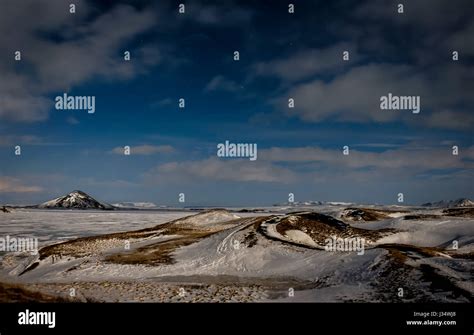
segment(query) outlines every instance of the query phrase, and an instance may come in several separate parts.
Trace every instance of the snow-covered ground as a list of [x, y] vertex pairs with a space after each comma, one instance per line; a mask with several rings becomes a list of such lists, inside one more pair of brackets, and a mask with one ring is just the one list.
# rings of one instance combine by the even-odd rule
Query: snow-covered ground
[[[385, 217], [371, 221], [341, 222], [341, 215], [347, 212], [344, 206], [315, 206], [312, 210], [334, 216], [329, 219], [302, 213], [283, 216], [284, 208], [273, 208], [277, 213], [232, 212], [217, 210], [198, 214], [187, 211], [86, 211], [52, 210], [19, 210], [1, 215], [0, 235], [39, 237], [42, 246], [80, 237], [91, 237], [85, 240], [72, 241], [26, 257], [4, 257], [0, 269], [0, 281], [26, 284], [43, 292], [60, 291], [72, 285], [82, 292], [82, 301], [198, 301], [318, 301], [467, 301], [474, 291], [472, 273], [472, 253], [474, 249], [474, 222], [473, 218], [443, 216], [440, 210], [433, 209], [391, 208], [386, 212], [376, 207]], [[335, 232], [344, 236], [369, 236], [376, 240], [364, 253], [327, 251], [314, 241]], [[405, 214], [432, 215], [428, 218], [405, 219]], [[397, 296], [400, 286], [408, 292], [404, 300]], [[186, 292], [186, 298], [178, 294], [182, 287]], [[117, 232], [128, 232], [121, 235], [103, 235]], [[124, 242], [130, 243], [130, 248], [124, 250]], [[145, 294], [151, 287], [156, 294]], [[143, 228], [150, 228], [141, 232], [132, 232]], [[309, 213], [306, 205], [302, 210]]]
[[0, 237], [5, 235], [38, 238], [40, 246], [60, 242], [74, 238], [125, 231], [150, 227], [162, 223], [182, 217], [190, 215], [190, 213], [185, 211], [176, 212], [144, 211], [119, 211], [83, 210], [47, 210], [25, 209], [15, 209], [13, 212], [0, 216]]

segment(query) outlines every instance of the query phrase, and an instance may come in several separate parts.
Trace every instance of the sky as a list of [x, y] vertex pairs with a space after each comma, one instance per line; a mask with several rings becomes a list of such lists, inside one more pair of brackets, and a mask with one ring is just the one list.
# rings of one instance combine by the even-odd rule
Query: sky
[[[173, 206], [260, 206], [286, 202], [292, 192], [296, 201], [320, 200], [388, 204], [398, 203], [398, 194], [403, 192], [404, 204], [417, 204], [444, 199], [474, 198], [474, 113], [474, 4], [473, 0], [349, 1], [172, 1], [2, 0], [0, 8], [0, 203], [36, 204], [79, 189], [104, 202], [144, 201]], [[226, 142], [257, 144], [258, 160], [217, 156], [217, 144]], [[65, 93], [71, 96], [95, 96], [95, 112], [55, 109], [55, 98]], [[420, 113], [404, 110], [381, 110], [380, 98], [389, 94], [420, 97]], [[179, 3], [185, 3], [185, 13], [179, 13]], [[124, 155], [123, 146], [130, 146], [130, 155]], [[185, 194], [185, 203], [178, 202], [180, 192]], [[185, 99], [185, 108], [179, 108], [179, 98]], [[130, 51], [130, 60], [124, 60], [124, 51]], [[15, 155], [15, 146], [21, 146], [21, 155]], [[349, 155], [343, 155], [343, 146], [349, 146]], [[21, 60], [15, 59], [15, 51], [21, 51]], [[349, 59], [343, 59], [343, 51], [349, 51]], [[289, 3], [294, 4], [294, 13], [289, 13]], [[290, 98], [294, 100], [294, 108], [287, 106]], [[239, 60], [234, 59], [234, 51], [239, 51]], [[458, 154], [453, 156], [453, 146], [458, 147]]]

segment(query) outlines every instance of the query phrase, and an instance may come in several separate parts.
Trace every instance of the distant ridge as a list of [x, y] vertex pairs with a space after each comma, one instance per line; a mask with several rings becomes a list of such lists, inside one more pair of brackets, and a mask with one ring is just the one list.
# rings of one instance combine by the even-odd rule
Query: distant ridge
[[118, 203], [113, 203], [112, 205], [117, 208], [124, 209], [149, 209], [166, 208], [166, 206], [159, 206], [151, 202], [122, 202]]
[[324, 201], [295, 201], [293, 202], [289, 202], [273, 204], [273, 206], [292, 206], [296, 207], [307, 206], [314, 206], [327, 205], [336, 206], [341, 205], [346, 206], [354, 204], [349, 202], [344, 202]]
[[428, 203], [422, 204], [422, 206], [427, 207], [451, 208], [454, 207], [474, 207], [474, 201], [471, 200], [466, 198], [460, 198], [460, 199], [445, 201], [444, 200], [432, 203]]

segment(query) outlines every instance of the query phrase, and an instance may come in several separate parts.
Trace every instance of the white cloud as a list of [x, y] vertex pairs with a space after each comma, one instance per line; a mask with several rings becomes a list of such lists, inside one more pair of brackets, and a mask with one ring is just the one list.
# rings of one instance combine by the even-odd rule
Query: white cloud
[[234, 81], [227, 79], [224, 76], [218, 75], [214, 77], [213, 77], [206, 86], [205, 89], [207, 92], [220, 90], [222, 91], [235, 92], [241, 89], [241, 86]]
[[[347, 72], [336, 77], [332, 81], [315, 80], [292, 87], [282, 96], [272, 101], [289, 116], [295, 116], [307, 122], [317, 122], [329, 119], [344, 122], [390, 122], [401, 121], [429, 127], [456, 128], [467, 128], [474, 125], [474, 118], [464, 109], [456, 109], [448, 113], [442, 110], [462, 104], [474, 104], [474, 97], [466, 93], [466, 88], [472, 86], [473, 71], [466, 72], [462, 67], [445, 66], [438, 69], [439, 74], [433, 78], [428, 78], [413, 67], [404, 65], [380, 64], [371, 64], [356, 67]], [[380, 97], [389, 93], [400, 96], [420, 96], [421, 102], [421, 113], [415, 115], [407, 110], [392, 111], [380, 109]], [[289, 97], [295, 99], [295, 108], [290, 109], [287, 105]]]
[[472, 129], [474, 122], [474, 115], [471, 113], [463, 113], [445, 110], [433, 113], [427, 118], [426, 123], [427, 126], [435, 128], [460, 129]]
[[408, 145], [397, 149], [392, 149], [379, 152], [362, 151], [349, 148], [349, 155], [343, 155], [343, 150], [327, 149], [316, 147], [308, 147], [286, 148], [277, 147], [259, 150], [259, 159], [270, 162], [286, 162], [301, 163], [308, 162], [325, 164], [328, 168], [334, 168], [347, 167], [352, 169], [363, 168], [372, 168], [402, 170], [404, 169], [412, 171], [459, 168], [465, 168], [474, 167], [474, 162], [469, 162], [465, 159], [470, 159], [474, 151], [474, 146], [467, 149], [458, 156], [453, 156], [451, 146], [447, 146], [443, 148], [418, 147], [415, 145]]
[[[347, 65], [352, 64], [352, 60], [357, 59], [358, 56], [355, 44], [344, 42], [321, 49], [305, 49], [297, 51], [296, 53], [287, 57], [280, 58], [269, 61], [257, 63], [253, 65], [253, 69], [256, 75], [274, 76], [287, 81], [296, 81], [312, 77], [312, 76], [330, 71], [344, 69]], [[342, 53], [347, 50], [350, 54], [350, 61], [342, 61]]]
[[11, 177], [0, 177], [0, 193], [34, 193], [39, 192], [43, 190], [40, 186], [35, 186], [25, 185], [23, 181], [17, 178]]
[[232, 159], [224, 160], [213, 157], [201, 160], [179, 162], [175, 161], [162, 164], [149, 171], [144, 175], [146, 182], [163, 183], [187, 183], [217, 181], [278, 183], [283, 184], [306, 181], [317, 182], [345, 179], [357, 181], [372, 180], [390, 180], [401, 178], [408, 180], [419, 175], [434, 177], [433, 171], [440, 171], [449, 176], [449, 170], [456, 171], [474, 168], [474, 146], [467, 148], [461, 148], [458, 156], [452, 155], [451, 146], [439, 147], [424, 147], [410, 144], [396, 149], [389, 149], [379, 152], [357, 150], [351, 147], [349, 156], [343, 155], [342, 149], [326, 149], [318, 147], [296, 147], [292, 148], [276, 147], [259, 150], [259, 157], [257, 161], [251, 162], [245, 159]]
[[[132, 146], [130, 147], [130, 151], [131, 155], [151, 155], [159, 153], [171, 153], [175, 151], [175, 150], [172, 146], [168, 145], [158, 145], [160, 146], [144, 144], [146, 145]], [[122, 155], [124, 154], [124, 147], [116, 147], [110, 151], [112, 153]]]
[[287, 183], [295, 180], [295, 174], [289, 170], [269, 163], [261, 162], [252, 162], [248, 160], [222, 160], [215, 158], [211, 158], [203, 160], [195, 161], [171, 162], [160, 165], [147, 173], [146, 178], [156, 182], [175, 181], [198, 181], [207, 180], [243, 182], [270, 182]]
[[150, 104], [150, 108], [154, 109], [157, 108], [164, 107], [172, 105], [173, 101], [171, 98], [166, 98], [159, 100], [155, 101]]
[[[2, 77], [0, 81], [0, 118], [20, 122], [34, 122], [47, 119], [52, 102], [45, 96], [54, 92], [65, 92], [82, 83], [96, 76], [107, 79], [127, 79], [145, 71], [148, 66], [158, 63], [162, 58], [156, 47], [146, 45], [132, 53], [133, 62], [123, 62], [123, 49], [127, 41], [139, 34], [146, 31], [156, 24], [156, 18], [153, 11], [140, 11], [126, 5], [119, 5], [93, 18], [85, 24], [80, 23], [96, 12], [83, 0], [75, 1], [77, 12], [71, 15], [67, 4], [60, 0], [42, 1], [26, 0], [21, 2], [4, 0], [0, 14], [0, 30], [10, 32], [0, 36], [0, 44], [10, 57], [3, 57], [0, 66]], [[15, 61], [13, 57], [16, 50], [22, 51], [22, 59], [17, 66], [12, 66]], [[47, 34], [55, 34], [56, 39], [46, 38]]]
[[474, 21], [470, 21], [466, 26], [452, 34], [451, 38], [445, 41], [446, 45], [453, 51], [455, 50], [459, 52], [460, 58], [461, 59], [465, 58], [466, 55], [474, 55]]
[[67, 122], [72, 125], [75, 125], [80, 123], [79, 119], [78, 121], [77, 118], [70, 116], [72, 117], [68, 117], [67, 120]]
[[80, 178], [77, 183], [79, 185], [82, 187], [91, 187], [112, 188], [119, 189], [121, 190], [132, 187], [136, 187], [141, 186], [138, 184], [130, 181], [118, 179], [116, 180], [99, 180], [95, 178], [89, 177], [87, 178]]
[[206, 4], [200, 3], [201, 4], [192, 3], [186, 4], [186, 18], [205, 25], [211, 25], [224, 26], [245, 24], [251, 20], [254, 14], [253, 11], [238, 4], [233, 1], [220, 1], [219, 6], [210, 4]]
[[43, 139], [35, 135], [1, 135], [0, 138], [0, 146], [10, 146], [28, 144], [32, 145], [39, 144], [43, 143]]
[[367, 20], [380, 20], [383, 22], [393, 22], [399, 24], [413, 25], [419, 30], [430, 29], [433, 34], [437, 30], [445, 30], [449, 27], [458, 23], [469, 11], [459, 10], [460, 9], [472, 8], [472, 0], [455, 0], [451, 1], [439, 0], [417, 0], [404, 3], [404, 14], [400, 16], [397, 12], [399, 1], [392, 0], [383, 2], [367, 1], [356, 9], [355, 13], [359, 18]]

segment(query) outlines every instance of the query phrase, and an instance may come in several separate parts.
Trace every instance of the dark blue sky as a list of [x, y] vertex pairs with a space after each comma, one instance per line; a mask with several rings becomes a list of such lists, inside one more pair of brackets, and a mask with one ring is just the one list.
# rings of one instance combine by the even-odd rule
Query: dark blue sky
[[[186, 13], [178, 14], [178, 1], [112, 1], [108, 2], [76, 1], [76, 14], [69, 13], [69, 1], [6, 1], [0, 3], [0, 72], [0, 203], [37, 203], [78, 188], [103, 201], [151, 201], [158, 204], [178, 205], [178, 193], [186, 193], [186, 205], [262, 205], [286, 201], [289, 193], [294, 193], [296, 200], [314, 200], [395, 203], [400, 191], [411, 204], [449, 198], [474, 197], [473, 184], [474, 145], [473, 141], [474, 69], [474, 10], [472, 1], [275, 1], [193, 1], [186, 5]], [[216, 157], [216, 144], [226, 141], [258, 144], [258, 161]], [[406, 110], [380, 110], [380, 97], [389, 93], [421, 97], [421, 113], [414, 114]], [[96, 112], [92, 115], [83, 110], [55, 110], [54, 97], [64, 94], [96, 97]], [[128, 145], [132, 148], [131, 156], [123, 156], [121, 147]], [[178, 109], [178, 98], [186, 98], [186, 108]], [[287, 108], [287, 98], [295, 98], [295, 109]], [[23, 52], [21, 62], [13, 59], [16, 50]], [[295, 3], [295, 14], [288, 14], [288, 3]], [[123, 51], [131, 51], [131, 61], [123, 60]], [[14, 146], [22, 145], [21, 157], [14, 154]], [[397, 13], [397, 3], [404, 3], [404, 14]], [[350, 51], [350, 61], [343, 61], [342, 52]], [[452, 145], [460, 147], [458, 156], [452, 156]], [[233, 51], [240, 51], [240, 61], [233, 61]], [[347, 157], [341, 153], [345, 144], [351, 149]], [[452, 51], [459, 51], [459, 60], [453, 62]]]

